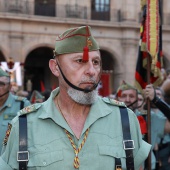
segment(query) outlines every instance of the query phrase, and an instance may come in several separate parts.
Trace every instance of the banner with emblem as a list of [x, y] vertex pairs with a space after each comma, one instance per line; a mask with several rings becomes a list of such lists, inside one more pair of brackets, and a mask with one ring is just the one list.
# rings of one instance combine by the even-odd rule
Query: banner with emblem
[[151, 63], [148, 63], [150, 66], [150, 84], [151, 82], [154, 86], [158, 86], [162, 83], [161, 68], [163, 67], [163, 63], [162, 42], [162, 29], [161, 20], [162, 16], [161, 11], [161, 4], [160, 0], [141, 0], [142, 19], [140, 29], [140, 37], [138, 53], [138, 57], [136, 66], [135, 79], [135, 84], [137, 88], [141, 91], [146, 87], [147, 84], [147, 58], [149, 55]]

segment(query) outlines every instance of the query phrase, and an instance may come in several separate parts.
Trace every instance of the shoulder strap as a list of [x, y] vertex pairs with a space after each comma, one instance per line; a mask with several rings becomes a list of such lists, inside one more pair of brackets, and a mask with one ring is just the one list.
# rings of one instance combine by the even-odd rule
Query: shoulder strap
[[21, 101], [20, 105], [20, 109], [21, 111], [24, 107], [24, 101]]
[[133, 154], [134, 144], [134, 140], [131, 139], [130, 129], [129, 118], [127, 110], [127, 108], [123, 107], [119, 107], [121, 115], [122, 126], [123, 136], [123, 145], [126, 155], [126, 164], [127, 170], [134, 170], [134, 161]]
[[17, 160], [19, 163], [19, 170], [27, 170], [27, 165], [29, 158], [29, 153], [27, 149], [27, 117], [26, 115], [23, 115], [19, 116], [19, 152], [17, 154]]

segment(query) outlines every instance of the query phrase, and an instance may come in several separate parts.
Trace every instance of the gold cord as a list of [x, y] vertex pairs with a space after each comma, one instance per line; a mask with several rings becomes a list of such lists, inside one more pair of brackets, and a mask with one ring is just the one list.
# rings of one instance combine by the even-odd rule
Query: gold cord
[[[68, 131], [65, 129], [65, 132], [68, 138], [69, 139], [72, 146], [74, 150], [75, 156], [74, 160], [73, 165], [75, 169], [78, 169], [80, 165], [80, 163], [78, 155], [80, 151], [84, 145], [86, 141], [90, 128], [88, 128], [85, 133], [85, 135], [82, 142], [78, 148], [79, 149], [76, 149], [76, 145], [75, 145], [73, 140]], [[57, 99], [57, 103], [59, 110], [61, 113], [63, 117], [67, 123], [69, 125], [63, 113], [62, 112], [58, 102], [58, 97]], [[69, 127], [71, 128], [70, 125]]]

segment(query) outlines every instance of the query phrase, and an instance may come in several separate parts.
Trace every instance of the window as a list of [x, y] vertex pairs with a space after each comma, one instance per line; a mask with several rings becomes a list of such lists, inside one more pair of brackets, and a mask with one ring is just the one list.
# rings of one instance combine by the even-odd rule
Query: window
[[55, 16], [55, 0], [35, 0], [35, 15], [50, 16]]
[[91, 10], [92, 16], [90, 17], [94, 20], [110, 20], [110, 0], [92, 0]]

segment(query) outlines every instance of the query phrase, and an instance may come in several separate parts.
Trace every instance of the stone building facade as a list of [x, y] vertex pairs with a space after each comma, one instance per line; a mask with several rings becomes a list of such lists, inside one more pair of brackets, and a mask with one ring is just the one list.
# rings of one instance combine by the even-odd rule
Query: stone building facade
[[[71, 27], [76, 27], [84, 25], [89, 25], [92, 27], [92, 31], [99, 44], [102, 57], [104, 74], [109, 75], [109, 93], [115, 91], [123, 79], [133, 85], [137, 57], [138, 53], [138, 44], [140, 35], [139, 31], [140, 25], [140, 0], [61, 0], [0, 0], [0, 62], [5, 61], [7, 62], [9, 58], [12, 58], [14, 62], [20, 62], [22, 66], [23, 88], [26, 89], [26, 82], [31, 79], [34, 89], [40, 90], [40, 82], [42, 81], [47, 89], [57, 86], [58, 82], [54, 76], [51, 73], [48, 67], [48, 60], [53, 57], [53, 50], [56, 36], [65, 30]], [[162, 0], [163, 12], [163, 41], [164, 63], [165, 68], [170, 67], [170, 55], [169, 51], [170, 41], [170, 22], [169, 18], [170, 14], [170, 0]]]

